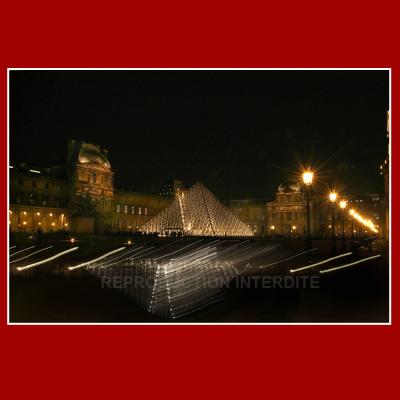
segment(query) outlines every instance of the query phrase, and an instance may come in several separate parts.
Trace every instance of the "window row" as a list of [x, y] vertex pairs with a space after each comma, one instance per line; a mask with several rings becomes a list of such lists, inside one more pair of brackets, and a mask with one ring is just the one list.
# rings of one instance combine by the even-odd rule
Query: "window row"
[[[33, 180], [32, 182], [31, 180], [31, 186], [34, 188], [38, 188], [36, 187], [43, 186], [41, 187], [47, 190], [50, 188], [49, 183], [44, 183], [44, 185], [38, 185], [37, 181]], [[25, 182], [24, 180], [20, 179], [18, 181], [18, 185], [21, 186], [23, 186]]]
[[296, 212], [302, 212], [306, 209], [305, 208], [304, 206], [296, 206], [276, 207], [272, 206], [274, 207], [270, 207], [270, 212], [276, 212], [280, 211], [289, 210]]
[[278, 195], [278, 201], [282, 203], [287, 203], [285, 202], [292, 203], [298, 203], [302, 202], [302, 198], [301, 194], [297, 194], [295, 195]]
[[92, 173], [78, 172], [78, 177], [79, 181], [87, 182], [90, 183], [95, 184], [112, 185], [112, 177], [107, 175]]
[[68, 207], [68, 198], [64, 196], [50, 196], [43, 194], [20, 192], [15, 193], [10, 193], [10, 203], [17, 204], [36, 205], [43, 206], [64, 207]]
[[304, 218], [304, 214], [288, 212], [284, 212], [286, 213], [279, 213], [279, 219], [282, 221], [286, 220], [287, 221], [296, 221], [301, 220]]
[[131, 214], [136, 215], [134, 214], [141, 215], [148, 215], [148, 208], [139, 206], [138, 207], [125, 205], [117, 204], [116, 207], [116, 212], [119, 213], [123, 212], [125, 214]]

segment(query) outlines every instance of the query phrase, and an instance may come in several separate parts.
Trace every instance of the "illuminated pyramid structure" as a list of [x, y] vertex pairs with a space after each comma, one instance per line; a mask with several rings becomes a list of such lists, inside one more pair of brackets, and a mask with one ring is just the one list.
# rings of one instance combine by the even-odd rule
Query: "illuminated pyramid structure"
[[175, 199], [170, 205], [141, 227], [140, 231], [146, 233], [157, 233], [162, 234], [180, 233], [184, 235], [221, 237], [225, 236], [232, 237], [240, 237], [255, 236], [250, 228], [238, 218], [213, 195], [205, 186], [198, 182], [188, 190], [178, 192]]

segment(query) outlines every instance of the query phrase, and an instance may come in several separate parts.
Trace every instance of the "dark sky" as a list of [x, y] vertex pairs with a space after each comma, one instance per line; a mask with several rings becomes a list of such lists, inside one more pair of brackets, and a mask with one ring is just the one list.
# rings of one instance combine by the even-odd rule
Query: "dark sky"
[[317, 168], [320, 182], [337, 185], [347, 192], [357, 193], [383, 191], [383, 182], [377, 168], [387, 154], [386, 129], [386, 112], [388, 108], [388, 71], [12, 71], [10, 75], [10, 159], [13, 164], [25, 161], [38, 166], [49, 166], [62, 163], [66, 158], [67, 139], [81, 139], [107, 148], [118, 186], [158, 192], [161, 185], [170, 179], [179, 178], [188, 186], [199, 179], [217, 195], [224, 198], [264, 198], [274, 192], [279, 183], [293, 177], [301, 163]]

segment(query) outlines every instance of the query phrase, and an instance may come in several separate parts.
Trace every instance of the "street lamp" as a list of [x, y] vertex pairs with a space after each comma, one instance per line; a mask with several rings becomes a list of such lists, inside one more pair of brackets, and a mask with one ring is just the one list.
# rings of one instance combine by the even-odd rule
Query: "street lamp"
[[273, 238], [273, 234], [275, 229], [275, 226], [273, 225], [270, 226], [271, 234], [271, 238]]
[[310, 187], [312, 183], [314, 174], [310, 171], [309, 170], [304, 172], [302, 176], [306, 189], [306, 198], [307, 204], [306, 208], [307, 214], [307, 226], [305, 242], [305, 246], [306, 250], [310, 250], [312, 246], [310, 234]]
[[329, 195], [329, 199], [331, 203], [331, 221], [332, 233], [331, 237], [332, 243], [332, 254], [335, 255], [336, 253], [336, 242], [335, 223], [335, 203], [337, 199], [337, 193], [332, 191]]
[[355, 215], [356, 213], [354, 209], [350, 209], [349, 213], [351, 217], [351, 248], [356, 251], [357, 251], [357, 246], [355, 240], [355, 225], [354, 227], [355, 219]]
[[313, 180], [313, 172], [309, 171], [307, 171], [303, 173], [303, 181], [305, 185], [311, 185]]
[[342, 251], [345, 251], [346, 247], [345, 238], [345, 210], [347, 206], [347, 201], [343, 200], [339, 203], [341, 209], [342, 209], [342, 247]]
[[351, 225], [352, 243], [354, 244], [355, 239], [354, 236], [354, 217], [355, 211], [354, 209], [350, 209], [349, 214], [350, 214], [352, 218], [351, 219]]

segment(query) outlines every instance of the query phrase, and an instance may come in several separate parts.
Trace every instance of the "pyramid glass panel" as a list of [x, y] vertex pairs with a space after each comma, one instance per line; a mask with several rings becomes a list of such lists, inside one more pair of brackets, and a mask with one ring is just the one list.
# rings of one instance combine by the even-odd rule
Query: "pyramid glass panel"
[[175, 200], [166, 208], [139, 229], [145, 233], [156, 233], [163, 234], [180, 233], [187, 236], [242, 237], [255, 236], [250, 228], [238, 218], [213, 195], [205, 186], [198, 182], [188, 190], [178, 192]]

